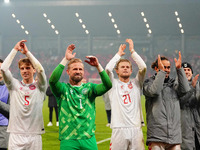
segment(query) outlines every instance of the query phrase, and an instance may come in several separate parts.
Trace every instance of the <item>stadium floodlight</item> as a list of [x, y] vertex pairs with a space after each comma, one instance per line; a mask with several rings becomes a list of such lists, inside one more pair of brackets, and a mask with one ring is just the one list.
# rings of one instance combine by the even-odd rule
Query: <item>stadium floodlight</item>
[[182, 28], [182, 24], [180, 23], [179, 22], [179, 27]]
[[84, 33], [89, 34], [89, 31], [87, 30], [84, 31], [86, 32]]
[[85, 29], [86, 27], [86, 25], [84, 24], [82, 24], [82, 28]]
[[120, 34], [120, 30], [117, 30], [117, 33]]
[[24, 27], [25, 26], [21, 25], [21, 28], [24, 29]]
[[25, 33], [28, 35], [29, 33], [26, 29]]
[[55, 27], [52, 23], [51, 28], [54, 29], [55, 29]]
[[145, 18], [143, 18], [144, 22], [147, 22], [147, 19]]
[[19, 24], [20, 24], [20, 22], [17, 18], [16, 22]]
[[79, 13], [75, 13], [76, 17], [79, 17]]
[[117, 24], [114, 24], [114, 28], [117, 28]]
[[151, 34], [152, 33], [151, 29], [148, 30], [149, 34]]
[[178, 16], [178, 12], [176, 10], [175, 12], [175, 16]]
[[46, 19], [47, 15], [46, 12], [45, 14], [44, 12], [43, 15]]
[[79, 19], [79, 22], [82, 23], [83, 22], [82, 19]]
[[146, 27], [149, 28], [149, 24], [146, 24]]
[[15, 18], [16, 17], [15, 14], [12, 14], [12, 17]]
[[51, 21], [50, 18], [49, 20], [48, 18], [47, 21], [50, 25]]
[[58, 36], [59, 33], [58, 30], [55, 30], [55, 32]]
[[111, 22], [115, 23], [113, 22], [115, 22], [114, 18], [111, 18]]
[[10, 0], [4, 0], [4, 3], [10, 3]]
[[181, 31], [182, 35], [184, 32], [184, 30], [182, 28]]
[[144, 12], [141, 12], [141, 16], [145, 17], [144, 16]]
[[108, 12], [109, 17], [112, 17], [112, 13], [110, 12]]
[[180, 22], [180, 18], [178, 16], [177, 18], [177, 22]]

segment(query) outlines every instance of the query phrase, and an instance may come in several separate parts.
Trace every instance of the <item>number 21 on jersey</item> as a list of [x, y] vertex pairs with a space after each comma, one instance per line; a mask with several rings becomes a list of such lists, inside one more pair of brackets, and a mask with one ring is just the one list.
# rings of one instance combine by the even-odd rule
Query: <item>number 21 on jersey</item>
[[124, 95], [122, 96], [123, 98], [124, 105], [125, 104], [131, 103], [131, 99], [129, 94]]

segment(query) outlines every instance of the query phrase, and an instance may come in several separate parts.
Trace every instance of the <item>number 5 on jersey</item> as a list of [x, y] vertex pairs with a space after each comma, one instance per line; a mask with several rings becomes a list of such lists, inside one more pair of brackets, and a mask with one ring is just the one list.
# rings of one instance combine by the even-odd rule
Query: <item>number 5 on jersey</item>
[[28, 106], [29, 104], [29, 100], [26, 98], [29, 98], [29, 96], [25, 96], [25, 101], [24, 105]]
[[124, 104], [128, 104], [130, 102], [131, 103], [130, 95], [128, 93], [127, 95], [123, 95], [124, 100], [123, 98]]

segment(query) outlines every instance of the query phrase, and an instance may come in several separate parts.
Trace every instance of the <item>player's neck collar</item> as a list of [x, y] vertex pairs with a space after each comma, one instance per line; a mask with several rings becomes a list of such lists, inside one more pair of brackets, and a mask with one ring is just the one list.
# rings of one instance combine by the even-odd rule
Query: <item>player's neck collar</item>
[[29, 84], [24, 83], [22, 79], [21, 84], [24, 86], [28, 86], [32, 85], [35, 81], [33, 78], [33, 82]]

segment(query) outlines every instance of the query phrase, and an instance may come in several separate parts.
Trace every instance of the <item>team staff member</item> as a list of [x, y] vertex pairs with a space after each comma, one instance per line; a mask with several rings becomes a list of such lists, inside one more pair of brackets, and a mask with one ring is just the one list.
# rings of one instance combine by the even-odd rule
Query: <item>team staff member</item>
[[182, 67], [183, 67], [187, 78], [190, 85], [191, 89], [186, 95], [180, 98], [181, 114], [181, 120], [182, 136], [182, 140], [181, 149], [184, 150], [199, 150], [200, 148], [200, 111], [199, 113], [200, 107], [200, 98], [199, 83], [197, 80], [199, 76], [199, 74], [193, 77], [193, 72], [192, 67], [188, 62], [184, 62], [183, 64], [182, 62]]
[[59, 126], [58, 117], [58, 111], [56, 99], [52, 92], [51, 93], [50, 86], [48, 86], [46, 93], [47, 97], [48, 95], [48, 100], [49, 114], [49, 124], [48, 122], [47, 126], [53, 126], [52, 120], [53, 114], [53, 108], [55, 110], [56, 118], [56, 126]]
[[150, 78], [145, 80], [143, 87], [143, 93], [146, 99], [146, 105], [145, 103], [146, 108], [147, 128], [147, 144], [150, 150], [181, 150], [180, 145], [182, 141], [181, 138], [181, 129], [180, 112], [179, 97], [185, 93], [190, 90], [185, 73], [182, 67], [181, 69], [181, 54], [179, 51], [179, 59], [174, 58], [177, 73], [178, 81], [177, 83], [173, 78], [169, 77], [171, 69], [171, 63], [166, 57], [162, 57], [159, 55], [155, 62], [153, 62], [151, 66], [157, 73]]
[[[141, 101], [142, 87], [146, 71], [146, 64], [139, 55], [135, 52], [133, 42], [131, 39], [126, 39], [126, 41], [129, 45], [129, 50], [133, 59], [136, 63], [139, 69], [135, 78], [134, 79], [130, 79], [132, 72], [132, 65], [130, 61], [126, 59], [120, 59], [125, 53], [124, 51], [127, 45], [124, 44], [120, 45], [118, 53], [114, 56], [106, 66], [106, 70], [111, 79], [113, 86], [108, 92], [109, 97], [111, 104], [111, 109], [112, 113], [111, 118], [111, 123], [112, 133], [110, 146], [110, 150], [144, 150], [144, 143], [142, 130], [141, 128], [143, 123], [143, 118], [141, 108]], [[113, 71], [114, 67], [116, 72], [119, 78], [115, 80]]]
[[[53, 93], [56, 97], [58, 105], [59, 117], [59, 131], [60, 149], [63, 150], [69, 149], [84, 150], [97, 150], [97, 146], [95, 136], [95, 118], [96, 114], [95, 107], [95, 97], [102, 95], [108, 91], [112, 86], [112, 84], [108, 76], [99, 63], [97, 58], [93, 56], [85, 56], [90, 59], [85, 61], [92, 66], [96, 67], [99, 72], [102, 82], [102, 84], [96, 84], [88, 82], [89, 83], [81, 83], [84, 75], [84, 66], [82, 61], [78, 58], [74, 58], [77, 53], [72, 53], [76, 45], [72, 44], [67, 47], [66, 51], [65, 56], [59, 65], [55, 69], [52, 74], [49, 81], [50, 86]], [[64, 83], [58, 82], [61, 76], [65, 66], [68, 62], [67, 69], [67, 73], [69, 76], [69, 83]]]
[[[47, 88], [47, 84], [46, 77], [44, 70], [42, 66], [39, 62], [31, 53], [28, 49], [25, 44], [26, 40], [20, 40], [15, 46], [6, 58], [1, 67], [1, 70], [3, 75], [4, 81], [9, 91], [10, 97], [10, 110], [8, 130], [6, 131], [10, 132], [8, 148], [10, 150], [15, 150], [19, 149], [28, 150], [42, 150], [42, 138], [41, 134], [44, 133], [44, 126], [42, 109], [43, 107], [43, 101], [46, 95], [45, 93]], [[9, 68], [14, 58], [18, 51], [27, 56], [26, 58], [23, 58], [18, 61], [18, 65], [22, 79], [22, 82], [14, 78], [9, 70]], [[34, 80], [34, 75], [36, 71], [38, 79], [36, 83]]]
[[[7, 150], [8, 146], [9, 133], [6, 132], [7, 130], [9, 114], [9, 93], [7, 88], [5, 84], [4, 85], [3, 77], [1, 73], [1, 71], [0, 72], [0, 150]], [[4, 61], [0, 59], [0, 70], [1, 70], [1, 66], [3, 62]]]

